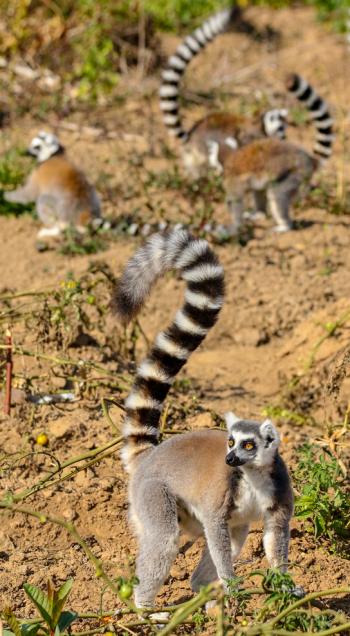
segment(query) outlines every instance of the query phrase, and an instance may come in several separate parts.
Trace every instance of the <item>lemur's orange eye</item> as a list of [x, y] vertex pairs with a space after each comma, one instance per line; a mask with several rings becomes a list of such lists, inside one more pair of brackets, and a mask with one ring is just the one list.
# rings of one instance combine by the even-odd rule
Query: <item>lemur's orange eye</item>
[[254, 449], [254, 444], [255, 443], [251, 442], [248, 441], [243, 443], [243, 447], [244, 449], [249, 451]]
[[233, 447], [235, 443], [234, 440], [235, 439], [230, 438], [228, 441], [228, 445], [231, 449]]

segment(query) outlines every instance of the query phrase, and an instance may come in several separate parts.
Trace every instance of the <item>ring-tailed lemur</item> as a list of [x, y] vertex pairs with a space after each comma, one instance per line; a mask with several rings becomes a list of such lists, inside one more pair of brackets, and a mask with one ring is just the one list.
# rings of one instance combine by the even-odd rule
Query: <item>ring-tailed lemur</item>
[[284, 109], [274, 109], [267, 111], [256, 119], [234, 114], [215, 112], [208, 115], [194, 124], [190, 131], [185, 131], [182, 125], [179, 108], [180, 81], [190, 61], [210, 42], [219, 34], [225, 32], [236, 19], [239, 14], [239, 8], [234, 6], [230, 9], [224, 10], [217, 13], [209, 18], [180, 44], [173, 55], [169, 57], [166, 68], [162, 71], [162, 84], [160, 90], [160, 107], [163, 113], [163, 119], [169, 133], [179, 138], [183, 142], [182, 151], [184, 167], [188, 174], [194, 178], [205, 174], [209, 166], [220, 171], [220, 166], [215, 161], [210, 154], [208, 145], [211, 141], [219, 143], [225, 142], [234, 149], [262, 136], [270, 136], [284, 139], [288, 111]]
[[10, 202], [26, 203], [35, 201], [38, 215], [45, 227], [38, 232], [38, 237], [58, 236], [64, 228], [70, 225], [74, 226], [82, 232], [87, 224], [94, 223], [98, 225], [102, 220], [98, 195], [83, 173], [68, 160], [65, 154], [65, 150], [55, 135], [47, 132], [40, 132], [31, 142], [26, 152], [37, 158], [39, 165], [30, 175], [24, 186], [10, 192], [5, 193], [5, 199]]
[[115, 307], [123, 321], [127, 322], [138, 313], [157, 278], [172, 268], [178, 270], [186, 284], [185, 302], [168, 329], [159, 333], [147, 357], [139, 366], [133, 386], [125, 402], [126, 415], [123, 426], [125, 441], [122, 456], [126, 470], [130, 473], [129, 491], [130, 517], [138, 538], [136, 604], [140, 607], [153, 606], [156, 595], [165, 579], [178, 550], [179, 533], [182, 527], [195, 538], [205, 535], [206, 544], [201, 560], [191, 579], [192, 590], [219, 578], [224, 585], [233, 575], [233, 562], [240, 552], [252, 521], [263, 517], [265, 523], [264, 544], [266, 555], [271, 566], [287, 569], [290, 518], [293, 511], [293, 496], [287, 470], [278, 452], [280, 438], [270, 419], [260, 423], [239, 418], [230, 413], [226, 415], [227, 432], [220, 430], [203, 430], [174, 436], [159, 444], [159, 422], [164, 401], [176, 375], [216, 321], [224, 298], [224, 272], [216, 257], [205, 240], [194, 239], [185, 231], [174, 231], [164, 234], [155, 234], [140, 248], [128, 263], [116, 290]]
[[296, 145], [276, 139], [263, 139], [254, 141], [233, 152], [227, 144], [212, 146], [211, 151], [217, 153], [217, 161], [223, 166], [224, 182], [228, 206], [233, 218], [230, 230], [233, 234], [237, 232], [241, 224], [245, 197], [248, 193], [253, 193], [258, 209], [266, 211], [267, 206], [276, 223], [276, 231], [286, 231], [293, 228], [289, 213], [290, 206], [302, 186], [309, 186], [313, 172], [332, 154], [333, 132], [333, 121], [326, 103], [314, 90], [308, 82], [296, 74], [291, 74], [287, 80], [288, 90], [298, 98], [306, 107], [316, 131], [315, 142], [311, 153]]

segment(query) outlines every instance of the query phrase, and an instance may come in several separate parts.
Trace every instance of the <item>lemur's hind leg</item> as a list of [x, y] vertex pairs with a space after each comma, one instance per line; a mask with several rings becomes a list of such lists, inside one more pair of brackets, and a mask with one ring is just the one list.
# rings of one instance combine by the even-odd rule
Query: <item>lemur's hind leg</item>
[[255, 213], [261, 213], [266, 214], [267, 210], [267, 200], [266, 191], [264, 190], [254, 190], [253, 194], [255, 207]]
[[[210, 554], [207, 544], [206, 544], [202, 553], [201, 559], [191, 578], [191, 589], [196, 592], [199, 591], [200, 587], [204, 585], [208, 585], [210, 582], [215, 581], [218, 577], [217, 571]], [[249, 525], [243, 525], [230, 529], [231, 545], [231, 558], [233, 563], [238, 558], [248, 533]]]
[[242, 198], [238, 195], [232, 194], [227, 195], [226, 201], [232, 220], [228, 230], [231, 235], [239, 234], [238, 233], [242, 224], [243, 215], [244, 211], [244, 205], [243, 196]]
[[59, 216], [57, 208], [58, 204], [56, 197], [46, 194], [39, 196], [36, 206], [39, 219], [41, 220], [45, 227], [41, 228], [37, 234], [38, 238], [58, 237], [66, 225], [59, 221]]
[[254, 211], [244, 211], [243, 215], [244, 219], [251, 221], [258, 220], [265, 217], [267, 212], [267, 198], [265, 190], [253, 190], [252, 195], [253, 195]]
[[25, 204], [36, 200], [37, 194], [37, 189], [35, 185], [30, 178], [25, 185], [12, 191], [5, 192], [4, 197], [6, 201], [11, 202]]
[[230, 529], [231, 541], [232, 560], [235, 561], [238, 557], [241, 551], [248, 534], [249, 529], [249, 525], [242, 525], [240, 526], [236, 526]]
[[292, 173], [282, 180], [269, 185], [267, 192], [267, 198], [270, 212], [276, 223], [275, 231], [282, 232], [292, 229], [293, 225], [289, 212], [291, 205], [298, 192], [301, 185], [301, 180], [298, 175]]
[[193, 573], [191, 577], [191, 588], [194, 592], [198, 592], [201, 586], [207, 585], [218, 578], [217, 571], [210, 554], [207, 543], [203, 549], [200, 561]]
[[138, 607], [152, 607], [159, 589], [168, 575], [171, 566], [178, 552], [179, 528], [177, 517], [177, 507], [175, 498], [169, 493], [164, 484], [152, 481], [145, 481], [142, 488], [138, 489], [135, 512], [137, 516], [137, 522], [139, 545], [139, 550], [136, 563], [136, 572], [139, 582], [135, 589], [135, 602]]

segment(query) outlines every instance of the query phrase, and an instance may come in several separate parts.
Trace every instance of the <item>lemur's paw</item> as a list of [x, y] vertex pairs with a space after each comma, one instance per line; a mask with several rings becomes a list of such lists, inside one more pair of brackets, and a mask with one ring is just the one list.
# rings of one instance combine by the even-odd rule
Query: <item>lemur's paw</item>
[[261, 220], [266, 218], [266, 214], [262, 211], [244, 211], [243, 214], [243, 218], [246, 220], [252, 221], [256, 221]]
[[206, 602], [205, 605], [205, 612], [210, 616], [212, 616], [216, 614], [217, 608], [218, 605], [217, 600], [213, 599], [211, 600]]
[[287, 232], [292, 230], [293, 228], [291, 225], [283, 224], [279, 225], [278, 225], [273, 228], [272, 229], [273, 232], [278, 233], [282, 233]]
[[45, 227], [38, 231], [37, 238], [41, 238], [58, 237], [61, 233], [61, 228], [58, 226], [54, 226], [50, 228]]
[[[170, 612], [163, 611], [161, 612], [156, 612], [149, 615], [148, 618], [155, 622], [156, 622], [156, 627], [160, 629], [164, 628], [167, 623], [170, 616]], [[166, 623], [162, 622], [159, 621], [166, 621]]]

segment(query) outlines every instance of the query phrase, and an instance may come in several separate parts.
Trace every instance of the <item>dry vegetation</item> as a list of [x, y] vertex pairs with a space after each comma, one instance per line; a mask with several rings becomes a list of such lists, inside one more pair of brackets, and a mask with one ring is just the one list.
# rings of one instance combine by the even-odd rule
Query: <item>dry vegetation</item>
[[[119, 41], [111, 56], [120, 71], [116, 84], [107, 45], [98, 61], [69, 75], [69, 46], [77, 26], [74, 14], [44, 23], [36, 39], [17, 31], [17, 46], [10, 42], [0, 72], [4, 115], [1, 135], [0, 186], [5, 190], [20, 182], [33, 165], [20, 152], [38, 129], [51, 129], [58, 133], [71, 157], [84, 168], [102, 196], [104, 211], [113, 228], [79, 239], [70, 231], [60, 243], [36, 245], [35, 236], [39, 225], [31, 208], [11, 207], [0, 198], [1, 251], [0, 256], [0, 361], [1, 407], [4, 403], [9, 329], [12, 337], [13, 389], [11, 415], [0, 415], [0, 524], [1, 612], [5, 634], [115, 634], [186, 633], [270, 635], [350, 633], [350, 528], [349, 453], [350, 324], [349, 239], [350, 127], [348, 70], [350, 58], [343, 35], [318, 22], [313, 8], [250, 9], [246, 15], [264, 35], [268, 25], [278, 37], [256, 39], [238, 33], [221, 37], [190, 66], [184, 91], [188, 122], [217, 106], [242, 112], [287, 103], [282, 87], [283, 73], [292, 69], [305, 75], [332, 104], [337, 124], [335, 157], [317, 178], [314, 190], [297, 205], [295, 234], [273, 235], [269, 220], [248, 229], [240, 241], [214, 246], [226, 270], [227, 301], [217, 326], [180, 375], [169, 398], [163, 421], [164, 436], [201, 427], [220, 427], [222, 413], [231, 408], [239, 414], [260, 419], [266, 413], [279, 424], [283, 437], [283, 454], [293, 474], [297, 503], [292, 532], [290, 578], [266, 571], [259, 525], [252, 530], [237, 567], [237, 580], [226, 600], [215, 585], [192, 597], [188, 578], [199, 556], [200, 545], [183, 546], [158, 599], [160, 605], [173, 605], [169, 624], [162, 628], [137, 615], [129, 597], [134, 581], [135, 543], [127, 524], [126, 481], [119, 459], [122, 404], [138, 361], [159, 328], [163, 328], [181, 301], [182, 287], [173, 275], [160, 282], [140, 320], [125, 331], [109, 313], [110, 288], [144, 234], [164, 223], [182, 223], [211, 240], [210, 224], [228, 221], [219, 179], [190, 183], [182, 175], [175, 144], [171, 145], [161, 124], [157, 106], [158, 72], [153, 67], [173, 49], [178, 38], [148, 30], [145, 21], [137, 22], [137, 33], [151, 36], [143, 54], [132, 24], [128, 45]], [[46, 45], [54, 35], [66, 43], [63, 70], [56, 61], [49, 71]], [[301, 112], [294, 106], [293, 115], [298, 126], [289, 134], [301, 143], [310, 143]], [[218, 606], [207, 615], [203, 609], [206, 600], [218, 598]], [[302, 600], [293, 596], [294, 584], [302, 585], [308, 595]], [[45, 590], [49, 579], [48, 599], [35, 588]]]

